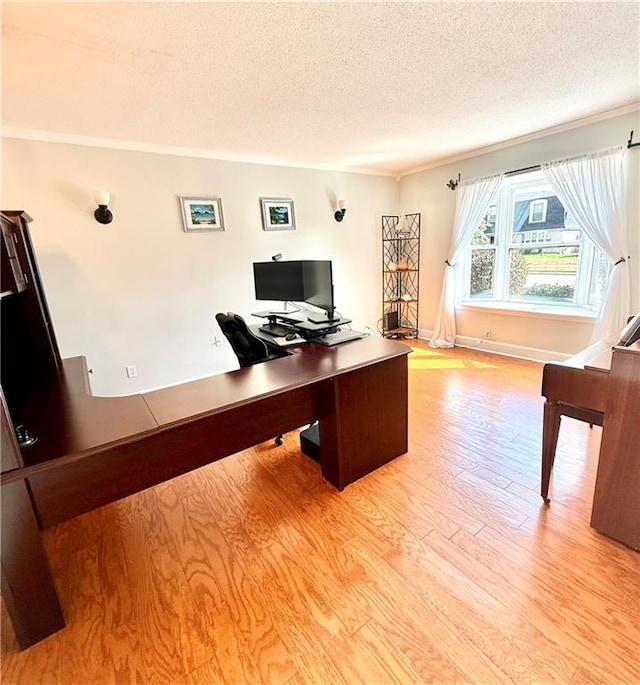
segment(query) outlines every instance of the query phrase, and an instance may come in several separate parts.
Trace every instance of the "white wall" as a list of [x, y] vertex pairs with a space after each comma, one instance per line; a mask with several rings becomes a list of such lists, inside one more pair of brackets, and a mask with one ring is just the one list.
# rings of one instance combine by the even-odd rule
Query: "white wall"
[[[3, 139], [2, 208], [26, 210], [33, 218], [31, 231], [62, 357], [85, 355], [93, 371], [92, 383], [94, 394], [126, 394], [236, 368], [238, 363], [225, 340], [220, 347], [213, 346], [213, 337], [221, 335], [214, 317], [217, 311], [236, 311], [255, 324], [249, 313], [266, 308], [254, 300], [252, 262], [266, 260], [279, 251], [287, 259], [319, 258], [333, 260], [336, 307], [353, 319], [353, 328], [375, 327], [381, 311], [380, 216], [397, 212], [398, 183], [387, 177], [248, 164], [23, 140]], [[183, 232], [178, 196], [220, 195], [227, 231], [198, 234]], [[297, 226], [295, 231], [262, 231], [259, 196], [294, 198]], [[93, 189], [106, 189], [112, 192], [113, 223], [105, 226], [94, 221]], [[333, 219], [335, 195], [349, 199], [349, 208], [342, 224]], [[139, 377], [127, 380], [124, 366], [135, 363]]]
[[[422, 212], [422, 224], [419, 326], [426, 333], [433, 330], [441, 292], [445, 260], [448, 252], [455, 206], [455, 194], [445, 184], [460, 173], [463, 181], [551, 161], [625, 145], [631, 129], [640, 135], [640, 113], [636, 112], [539, 138], [404, 177], [400, 185], [400, 206], [402, 212]], [[549, 318], [460, 310], [456, 313], [457, 335], [477, 340], [487, 330], [491, 329], [493, 344], [498, 341], [498, 349], [525, 348], [550, 351], [549, 359], [556, 353], [572, 354], [586, 346], [592, 330], [592, 320], [580, 323], [574, 319]], [[629, 151], [629, 173], [627, 212], [632, 288], [632, 311], [640, 311], [640, 230], [639, 189], [640, 147]]]
[[[280, 252], [286, 259], [321, 258], [333, 260], [336, 302], [340, 312], [353, 318], [354, 328], [376, 327], [381, 312], [380, 215], [421, 211], [422, 225], [419, 328], [428, 336], [435, 322], [455, 205], [455, 194], [445, 186], [450, 177], [468, 179], [625, 144], [631, 128], [640, 134], [640, 113], [633, 113], [522, 143], [404, 177], [399, 183], [387, 177], [238, 163], [56, 143], [3, 139], [2, 208], [26, 210], [34, 219], [31, 228], [44, 285], [63, 357], [85, 355], [94, 372], [92, 382], [95, 394], [126, 394], [236, 368], [237, 362], [226, 342], [215, 348], [213, 338], [221, 335], [214, 318], [216, 311], [235, 311], [246, 316], [265, 306], [253, 299], [252, 263]], [[569, 320], [460, 310], [456, 317], [461, 338], [477, 339], [490, 328], [496, 349], [518, 353], [547, 352], [546, 358], [576, 352], [588, 343], [592, 324]], [[190, 234], [183, 231], [178, 196], [221, 195], [227, 232]], [[640, 309], [640, 212], [638, 200], [640, 148], [629, 152], [628, 224], [631, 261], [633, 311]], [[293, 197], [298, 227], [296, 231], [263, 232], [258, 197]], [[106, 227], [94, 221], [93, 189], [111, 190], [114, 222]], [[333, 221], [335, 196], [348, 198], [349, 207], [343, 223]], [[139, 378], [126, 379], [124, 366], [135, 363]]]

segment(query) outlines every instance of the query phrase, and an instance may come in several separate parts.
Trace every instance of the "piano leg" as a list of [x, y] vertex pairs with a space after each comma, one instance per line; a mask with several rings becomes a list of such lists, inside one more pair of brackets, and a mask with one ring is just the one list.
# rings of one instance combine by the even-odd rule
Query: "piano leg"
[[558, 402], [550, 401], [546, 401], [544, 405], [543, 422], [542, 453], [541, 480], [541, 495], [545, 503], [549, 503], [548, 493], [551, 473], [553, 466], [559, 431], [561, 417], [560, 406]]

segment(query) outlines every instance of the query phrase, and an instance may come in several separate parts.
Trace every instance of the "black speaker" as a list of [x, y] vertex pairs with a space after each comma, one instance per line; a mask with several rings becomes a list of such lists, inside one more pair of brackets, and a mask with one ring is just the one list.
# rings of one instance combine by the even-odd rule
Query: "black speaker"
[[392, 330], [398, 328], [399, 323], [398, 314], [399, 313], [395, 310], [389, 311], [384, 314], [384, 330], [387, 331]]

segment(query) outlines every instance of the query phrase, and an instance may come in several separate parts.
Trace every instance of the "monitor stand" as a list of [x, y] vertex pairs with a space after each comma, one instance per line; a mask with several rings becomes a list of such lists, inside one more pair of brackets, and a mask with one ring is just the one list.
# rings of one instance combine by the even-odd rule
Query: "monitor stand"
[[294, 313], [299, 311], [299, 309], [294, 309], [288, 310], [285, 306], [285, 309], [281, 311], [279, 310], [269, 310], [269, 313], [273, 315], [286, 315]]

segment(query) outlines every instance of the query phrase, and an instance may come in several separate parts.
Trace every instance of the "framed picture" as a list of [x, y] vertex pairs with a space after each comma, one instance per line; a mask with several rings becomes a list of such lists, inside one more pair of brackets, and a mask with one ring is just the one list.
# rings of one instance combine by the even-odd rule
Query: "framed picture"
[[263, 228], [265, 231], [278, 230], [295, 230], [295, 225], [294, 204], [292, 199], [270, 198], [260, 198], [262, 214]]
[[217, 196], [205, 197], [182, 197], [181, 195], [180, 200], [183, 218], [183, 227], [185, 232], [225, 231], [223, 218], [221, 198]]

